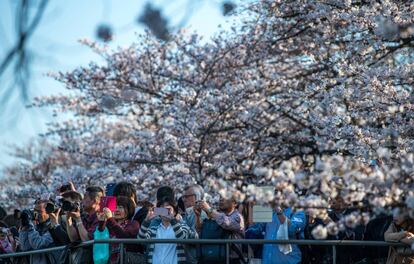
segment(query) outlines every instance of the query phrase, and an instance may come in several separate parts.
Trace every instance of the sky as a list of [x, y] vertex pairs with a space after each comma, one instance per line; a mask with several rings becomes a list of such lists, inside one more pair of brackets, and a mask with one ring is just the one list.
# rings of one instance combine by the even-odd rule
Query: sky
[[[110, 24], [115, 32], [111, 47], [126, 47], [136, 40], [136, 33], [144, 33], [145, 27], [136, 22], [147, 1], [121, 0], [72, 0], [70, 1], [49, 1], [45, 14], [29, 43], [29, 49], [32, 61], [31, 65], [32, 73], [30, 80], [30, 99], [37, 96], [57, 94], [64, 92], [64, 87], [59, 83], [46, 76], [49, 71], [68, 71], [80, 66], [100, 59], [90, 49], [81, 45], [78, 40], [82, 38], [87, 38], [95, 40], [96, 27], [101, 24]], [[24, 107], [27, 103], [20, 101], [20, 94], [16, 91], [6, 104], [2, 106], [0, 113], [0, 177], [2, 177], [2, 169], [16, 161], [10, 154], [12, 150], [12, 145], [23, 146], [35, 138], [47, 129], [47, 123], [56, 120], [48, 109], [30, 108]], [[147, 0], [155, 5], [163, 8], [163, 14], [177, 26], [188, 11], [191, 15], [185, 26], [190, 32], [195, 31], [208, 40], [212, 36], [219, 30], [219, 25], [226, 27], [229, 23], [226, 18], [222, 16], [221, 1], [217, 0]], [[16, 40], [14, 19], [16, 6], [19, 1], [11, 0], [1, 0], [0, 5], [0, 63]], [[11, 68], [0, 80], [0, 91], [12, 84], [13, 72]]]

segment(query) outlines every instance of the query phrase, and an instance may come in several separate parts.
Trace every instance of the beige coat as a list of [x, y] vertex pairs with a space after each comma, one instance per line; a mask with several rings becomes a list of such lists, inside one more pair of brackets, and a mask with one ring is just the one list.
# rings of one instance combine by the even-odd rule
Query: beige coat
[[[414, 264], [414, 252], [408, 247], [390, 247], [387, 262], [385, 263], [390, 264]], [[388, 242], [399, 242], [406, 237], [404, 233], [405, 232], [399, 232], [394, 224], [392, 223], [384, 234], [384, 240]]]

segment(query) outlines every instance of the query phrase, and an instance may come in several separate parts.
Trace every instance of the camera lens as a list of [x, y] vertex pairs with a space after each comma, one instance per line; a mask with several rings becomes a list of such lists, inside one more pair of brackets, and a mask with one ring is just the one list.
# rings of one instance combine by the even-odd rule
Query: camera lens
[[49, 214], [55, 212], [59, 207], [55, 204], [50, 202], [46, 204], [46, 209], [45, 207], [46, 213], [48, 213]]

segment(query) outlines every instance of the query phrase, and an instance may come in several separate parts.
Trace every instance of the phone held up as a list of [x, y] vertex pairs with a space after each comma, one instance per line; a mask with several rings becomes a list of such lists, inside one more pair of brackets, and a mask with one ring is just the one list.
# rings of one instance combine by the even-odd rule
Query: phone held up
[[166, 208], [157, 207], [155, 208], [154, 209], [154, 215], [159, 216], [163, 216], [167, 217], [169, 214], [169, 210]]
[[103, 209], [104, 208], [108, 208], [112, 213], [115, 212], [116, 208], [117, 208], [116, 197], [114, 196], [102, 196], [100, 200], [100, 210], [102, 213]]

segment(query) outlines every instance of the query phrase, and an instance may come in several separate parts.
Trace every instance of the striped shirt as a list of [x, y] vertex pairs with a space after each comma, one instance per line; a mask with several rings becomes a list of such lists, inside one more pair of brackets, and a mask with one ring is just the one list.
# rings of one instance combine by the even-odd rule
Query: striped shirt
[[[175, 238], [180, 239], [186, 239], [195, 237], [195, 233], [185, 224], [183, 222], [179, 222], [174, 219], [170, 223], [175, 234]], [[157, 239], [157, 232], [160, 225], [154, 225], [150, 226], [151, 222], [149, 221], [144, 221], [142, 224], [138, 234], [138, 238], [143, 239]], [[183, 245], [178, 243], [176, 247], [177, 263], [180, 264], [185, 264], [187, 260]], [[147, 263], [153, 263], [153, 256], [154, 252], [155, 244], [149, 244], [147, 247]]]

